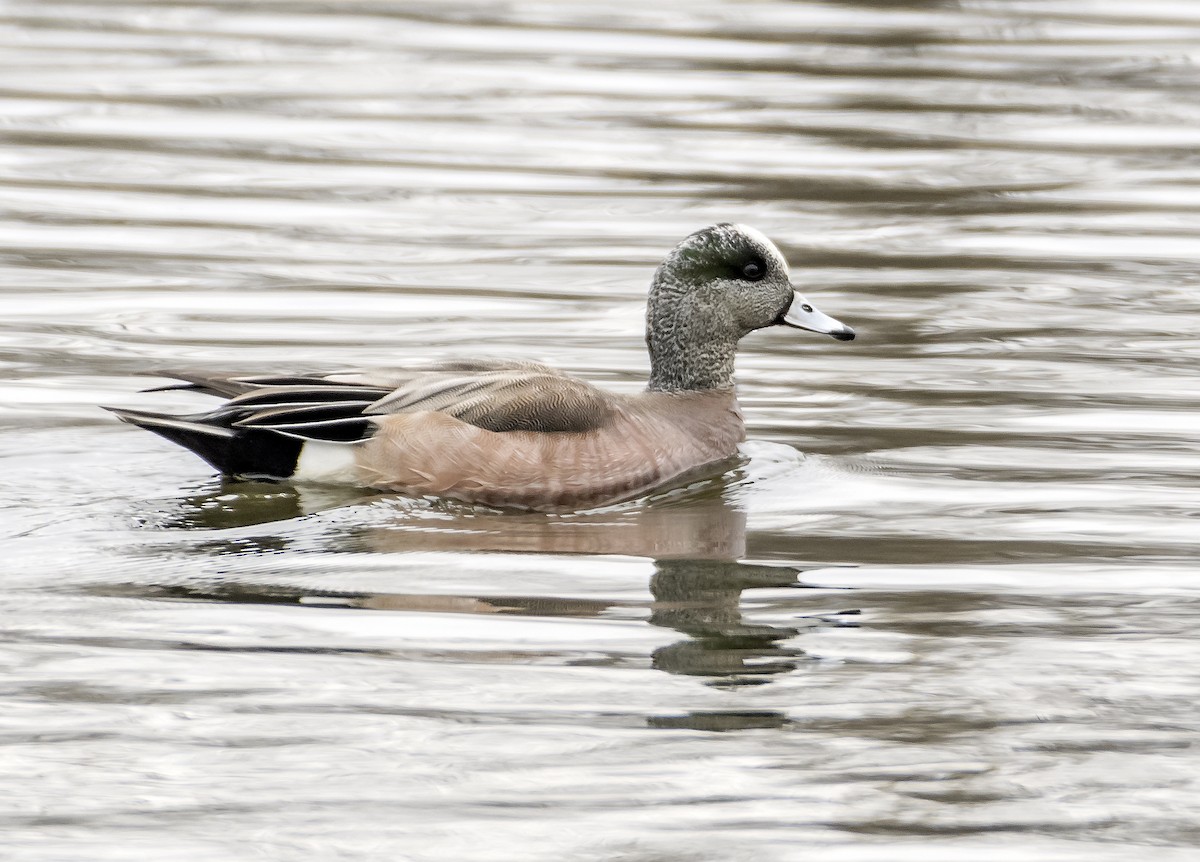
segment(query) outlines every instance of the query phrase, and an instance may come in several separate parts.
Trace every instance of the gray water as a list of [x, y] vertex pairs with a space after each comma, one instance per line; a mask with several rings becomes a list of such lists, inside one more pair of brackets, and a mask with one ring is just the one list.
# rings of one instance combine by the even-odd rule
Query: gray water
[[[100, 860], [630, 860], [634, 862], [1200, 859], [1198, 405], [1200, 401], [1200, 6], [1185, 0], [1124, 4], [1066, 0], [439, 2], [392, 0], [11, 0], [0, 7], [0, 527], [3, 531], [0, 728], [0, 839], [6, 860]], [[746, 339], [738, 372], [750, 437], [743, 465], [719, 480], [607, 510], [562, 517], [500, 513], [367, 492], [221, 482], [197, 459], [100, 411], [99, 403], [184, 410], [199, 402], [187, 393], [138, 394], [164, 369], [323, 370], [465, 355], [543, 359], [617, 390], [634, 391], [647, 374], [640, 319], [651, 269], [680, 237], [713, 221], [746, 221], [778, 240], [806, 294], [861, 333], [851, 345], [779, 328]]]

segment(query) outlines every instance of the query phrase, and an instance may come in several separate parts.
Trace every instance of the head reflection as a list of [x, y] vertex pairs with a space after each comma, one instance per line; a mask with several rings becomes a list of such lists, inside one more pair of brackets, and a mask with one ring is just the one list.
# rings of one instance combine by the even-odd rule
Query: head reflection
[[670, 673], [709, 677], [718, 682], [733, 685], [762, 683], [770, 676], [792, 670], [803, 651], [782, 646], [780, 642], [798, 634], [797, 628], [758, 623], [745, 619], [740, 601], [744, 590], [756, 588], [782, 588], [798, 586], [799, 569], [714, 560], [658, 560], [649, 586], [654, 599], [650, 623], [679, 631], [688, 638], [654, 651], [653, 667]]

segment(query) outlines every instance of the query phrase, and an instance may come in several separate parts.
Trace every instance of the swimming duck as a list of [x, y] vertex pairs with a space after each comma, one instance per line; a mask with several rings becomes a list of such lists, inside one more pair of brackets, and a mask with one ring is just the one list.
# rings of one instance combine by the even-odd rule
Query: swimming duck
[[349, 484], [502, 507], [557, 511], [591, 508], [632, 498], [733, 457], [745, 436], [734, 387], [734, 359], [737, 342], [751, 331], [780, 324], [852, 341], [855, 331], [816, 309], [790, 285], [788, 264], [776, 246], [755, 228], [720, 223], [687, 236], [667, 256], [655, 272], [648, 296], [646, 340], [652, 365], [647, 389], [632, 395], [612, 393], [535, 362], [453, 361], [395, 370], [304, 375], [227, 376], [203, 374], [173, 374], [184, 383], [163, 389], [188, 389], [227, 399], [213, 411], [192, 415], [173, 415], [109, 407], [121, 420], [145, 428], [191, 450], [223, 474], [241, 477]]

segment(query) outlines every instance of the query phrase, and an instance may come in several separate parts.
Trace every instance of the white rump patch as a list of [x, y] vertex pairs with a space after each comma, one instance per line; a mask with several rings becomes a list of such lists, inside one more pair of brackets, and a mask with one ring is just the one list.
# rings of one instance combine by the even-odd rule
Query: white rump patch
[[356, 483], [358, 476], [354, 446], [343, 443], [320, 441], [308, 441], [302, 446], [292, 478], [305, 481], [341, 484]]

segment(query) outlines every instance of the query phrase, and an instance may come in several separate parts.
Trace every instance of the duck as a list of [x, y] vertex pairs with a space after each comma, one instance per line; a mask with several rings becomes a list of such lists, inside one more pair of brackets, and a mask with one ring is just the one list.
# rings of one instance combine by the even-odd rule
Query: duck
[[651, 371], [644, 391], [617, 394], [538, 362], [476, 359], [452, 360], [368, 371], [234, 375], [188, 371], [169, 375], [179, 382], [147, 391], [189, 390], [224, 399], [216, 408], [188, 416], [108, 406], [118, 419], [157, 434], [193, 452], [224, 476], [246, 479], [352, 485], [418, 497], [445, 498], [488, 507], [554, 512], [588, 510], [640, 497], [731, 461], [746, 436], [735, 388], [734, 369], [738, 341], [753, 331], [782, 325], [850, 342], [855, 330], [818, 310], [793, 287], [786, 259], [774, 243], [750, 226], [722, 222], [690, 234], [673, 248], [654, 272], [647, 299], [646, 336]]

